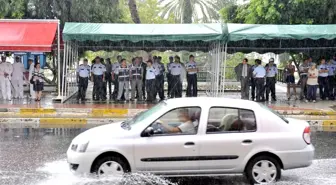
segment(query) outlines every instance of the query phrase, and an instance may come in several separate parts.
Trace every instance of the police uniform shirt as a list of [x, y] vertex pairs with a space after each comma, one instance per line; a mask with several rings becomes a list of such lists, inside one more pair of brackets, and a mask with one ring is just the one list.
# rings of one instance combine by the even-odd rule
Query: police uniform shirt
[[121, 65], [119, 64], [121, 63], [117, 62], [113, 64], [112, 65], [112, 72], [115, 73], [117, 68]]
[[266, 70], [266, 76], [269, 77], [275, 77], [275, 76], [278, 72], [278, 71], [277, 67], [273, 65], [274, 66], [269, 67], [271, 66], [267, 66], [265, 70]]
[[169, 65], [171, 73], [173, 76], [180, 75], [182, 74], [182, 72], [184, 69], [181, 63], [172, 63], [171, 65], [170, 63], [170, 67]]
[[173, 64], [173, 62], [171, 62], [167, 64], [167, 73], [171, 74], [170, 67], [171, 64]]
[[[324, 64], [322, 64], [318, 66], [318, 70], [320, 71], [321, 70], [327, 70], [328, 69], [328, 65]], [[328, 76], [328, 72], [319, 72], [319, 76], [322, 77], [327, 77]]]
[[149, 67], [147, 67], [146, 70], [146, 80], [148, 80], [155, 79], [156, 75], [155, 74], [155, 70], [153, 66]]
[[155, 75], [158, 75], [156, 76], [161, 75], [162, 75], [164, 71], [164, 65], [160, 63], [157, 62], [153, 64], [153, 68], [155, 69]]
[[85, 78], [89, 77], [89, 75], [91, 71], [91, 67], [88, 65], [81, 64], [77, 69], [77, 73], [78, 73], [80, 77]]
[[95, 75], [103, 75], [104, 72], [106, 72], [106, 68], [103, 64], [99, 63], [101, 64], [94, 64], [92, 68], [92, 73]]
[[[196, 69], [197, 67], [196, 62], [187, 62], [186, 65], [186, 70], [188, 71], [190, 69]], [[198, 72], [194, 71], [192, 72], [188, 72], [188, 74], [192, 75], [190, 74], [195, 74]]]
[[335, 64], [328, 64], [328, 76], [334, 76], [335, 72], [335, 66], [336, 68]]
[[266, 74], [266, 71], [264, 67], [260, 65], [258, 66], [254, 69], [253, 74], [255, 77], [256, 78], [264, 78]]

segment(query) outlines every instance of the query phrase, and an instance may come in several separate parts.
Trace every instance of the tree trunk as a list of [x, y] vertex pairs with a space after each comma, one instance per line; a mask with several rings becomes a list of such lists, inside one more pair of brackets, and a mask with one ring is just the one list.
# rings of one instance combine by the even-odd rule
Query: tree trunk
[[182, 17], [182, 23], [192, 23], [193, 10], [191, 2], [191, 0], [185, 0], [184, 3], [185, 1], [184, 5], [185, 7], [183, 8]]
[[130, 12], [131, 14], [132, 19], [134, 23], [139, 24], [141, 23], [137, 8], [136, 1], [137, 0], [129, 0], [129, 4], [128, 2]]

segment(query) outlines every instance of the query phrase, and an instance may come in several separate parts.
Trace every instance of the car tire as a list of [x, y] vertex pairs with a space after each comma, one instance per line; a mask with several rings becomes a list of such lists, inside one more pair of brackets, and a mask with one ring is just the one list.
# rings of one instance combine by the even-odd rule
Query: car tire
[[116, 156], [106, 156], [99, 158], [94, 164], [91, 172], [99, 177], [104, 175], [118, 176], [122, 176], [129, 172], [130, 172], [130, 170], [126, 162], [120, 158]]
[[[250, 161], [247, 166], [246, 169], [245, 174], [249, 183], [252, 184], [270, 183], [272, 182], [266, 181], [268, 182], [263, 182], [264, 181], [272, 179], [273, 182], [278, 181], [281, 177], [281, 168], [279, 162], [275, 159], [269, 156], [258, 156]], [[261, 181], [261, 179], [265, 180]]]

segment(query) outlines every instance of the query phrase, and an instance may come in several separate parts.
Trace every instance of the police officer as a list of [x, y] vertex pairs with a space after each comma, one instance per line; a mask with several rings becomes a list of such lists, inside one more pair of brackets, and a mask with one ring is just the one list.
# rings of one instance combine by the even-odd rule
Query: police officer
[[262, 61], [258, 59], [257, 58], [256, 63], [259, 65], [254, 69], [253, 74], [255, 80], [256, 86], [256, 101], [259, 102], [265, 101], [264, 94], [264, 90], [265, 80], [266, 72], [265, 68], [261, 65], [262, 63]]
[[[106, 81], [107, 83], [106, 78], [106, 71], [104, 72], [105, 80], [103, 84], [103, 100], [106, 100], [107, 90], [107, 85]], [[102, 57], [100, 60], [102, 65], [104, 65], [105, 67], [106, 70], [106, 67], [105, 61]]]
[[156, 90], [154, 96], [155, 99], [158, 92], [160, 100], [163, 101], [164, 99], [164, 76], [165, 68], [163, 63], [161, 62], [162, 58], [159, 56], [154, 62], [153, 66], [155, 70], [156, 79], [155, 82], [156, 86]]
[[318, 67], [319, 75], [318, 74], [318, 79], [319, 87], [320, 97], [322, 100], [326, 100], [326, 97], [327, 99], [329, 93], [328, 90], [328, 71], [329, 73], [328, 66], [324, 58], [322, 58]]
[[271, 58], [267, 67], [265, 67], [266, 73], [266, 101], [269, 101], [269, 94], [271, 91], [272, 101], [276, 101], [275, 87], [276, 81], [276, 76], [278, 72], [278, 70], [277, 68], [274, 64], [274, 58]]
[[89, 76], [91, 72], [91, 68], [88, 64], [88, 60], [86, 59], [85, 58], [83, 64], [79, 65], [77, 69], [77, 77], [78, 89], [77, 100], [81, 100], [80, 99], [83, 101], [87, 100], [85, 98], [88, 85]]
[[328, 84], [329, 96], [329, 100], [335, 100], [335, 91], [334, 93], [335, 87], [335, 69], [336, 65], [334, 63], [333, 65], [333, 60], [330, 60], [328, 64]]
[[168, 66], [170, 67], [169, 70], [171, 71], [172, 79], [172, 85], [171, 94], [171, 98], [182, 97], [182, 89], [181, 76], [182, 72], [184, 69], [183, 65], [180, 62], [180, 58], [179, 56], [175, 56], [175, 62]]
[[301, 89], [300, 96], [300, 100], [303, 100], [305, 97], [307, 100], [307, 85], [308, 75], [308, 71], [310, 67], [308, 61], [309, 63], [309, 59], [307, 59], [309, 58], [305, 59], [303, 64], [301, 64], [299, 68], [300, 72], [300, 77], [301, 83], [300, 87]]
[[151, 59], [150, 58], [147, 62], [146, 73], [146, 82], [147, 100], [149, 102], [153, 102], [155, 99], [154, 95], [156, 90], [155, 83], [155, 77], [156, 79], [155, 70], [153, 66], [152, 67], [153, 63]]
[[130, 76], [130, 72], [129, 68], [128, 68], [126, 63], [126, 59], [122, 59], [121, 62], [121, 66], [115, 69], [117, 70], [115, 72], [118, 76], [118, 83], [119, 81], [118, 90], [118, 94], [117, 101], [122, 101], [122, 98], [121, 100], [123, 93], [124, 89], [125, 91], [125, 98], [127, 102], [129, 99], [129, 92]]
[[171, 71], [169, 70], [170, 68], [169, 66], [174, 62], [174, 58], [175, 57], [171, 56], [169, 58], [169, 63], [167, 65], [167, 72], [166, 76], [167, 78], [168, 88], [167, 97], [170, 97], [171, 88], [172, 86]]
[[186, 91], [187, 97], [197, 97], [197, 74], [198, 70], [196, 62], [194, 61], [194, 57], [195, 56], [191, 55], [189, 57], [189, 62], [186, 63], [187, 77], [187, 84], [188, 82], [187, 89], [187, 93]]
[[13, 93], [13, 97], [16, 98], [22, 99], [23, 97], [23, 83], [24, 75], [23, 75], [25, 68], [24, 70], [24, 65], [22, 62], [20, 57], [18, 56], [17, 55], [15, 59], [16, 61], [13, 65], [12, 82], [14, 92]]
[[94, 83], [93, 92], [94, 92], [93, 96], [96, 98], [93, 100], [104, 100], [107, 98], [105, 97], [104, 96], [104, 89], [103, 85], [105, 81], [105, 75], [106, 69], [104, 65], [102, 64], [101, 63], [100, 57], [97, 56], [95, 59], [95, 64], [93, 64], [92, 68], [92, 72], [91, 81], [95, 82]]
[[111, 76], [112, 74], [112, 81], [114, 85], [114, 89], [112, 95], [113, 99], [117, 99], [118, 93], [118, 87], [119, 83], [118, 80], [118, 76], [119, 75], [115, 74], [116, 69], [120, 67], [120, 63], [122, 58], [119, 54], [117, 57], [117, 61], [113, 64], [112, 65]]
[[137, 57], [136, 57], [133, 64], [130, 66], [131, 76], [131, 100], [134, 101], [136, 91], [136, 89], [138, 93], [139, 93], [137, 98], [138, 98], [139, 101], [141, 101], [143, 96], [142, 94], [143, 70], [140, 63], [140, 59]]

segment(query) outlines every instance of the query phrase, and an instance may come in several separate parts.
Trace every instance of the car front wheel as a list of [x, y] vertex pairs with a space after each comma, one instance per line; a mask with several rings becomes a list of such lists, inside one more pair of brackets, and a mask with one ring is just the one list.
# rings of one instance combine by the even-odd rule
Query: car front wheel
[[117, 157], [111, 156], [106, 156], [99, 159], [95, 163], [93, 167], [93, 173], [100, 177], [108, 176], [121, 177], [126, 173], [130, 171], [129, 170], [126, 163], [121, 159]]
[[278, 162], [278, 161], [271, 157], [267, 156], [259, 156], [250, 161], [246, 169], [246, 174], [248, 181], [252, 184], [258, 184], [271, 183], [276, 181], [280, 179], [281, 175], [281, 168]]

